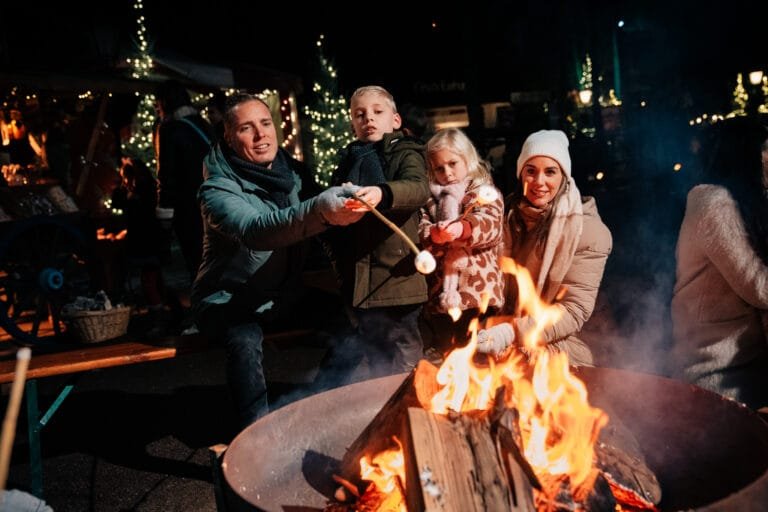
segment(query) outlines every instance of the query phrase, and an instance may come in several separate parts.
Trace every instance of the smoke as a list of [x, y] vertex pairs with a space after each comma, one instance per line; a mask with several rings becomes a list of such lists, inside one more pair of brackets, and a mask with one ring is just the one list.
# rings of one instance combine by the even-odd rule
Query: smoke
[[599, 211], [613, 234], [613, 252], [609, 257], [593, 319], [585, 327], [598, 364], [665, 375], [669, 372], [665, 364], [668, 359], [666, 354], [671, 346], [671, 329], [670, 306], [675, 280], [675, 247], [685, 207], [685, 197], [691, 182], [670, 172], [659, 176], [635, 181], [626, 190], [598, 200]]

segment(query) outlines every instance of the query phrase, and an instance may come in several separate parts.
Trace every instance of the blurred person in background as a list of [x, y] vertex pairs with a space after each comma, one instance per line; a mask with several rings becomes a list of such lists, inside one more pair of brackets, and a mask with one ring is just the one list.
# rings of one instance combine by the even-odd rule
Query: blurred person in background
[[122, 210], [127, 232], [125, 239], [125, 258], [128, 266], [139, 269], [142, 293], [147, 307], [147, 329], [143, 334], [150, 338], [155, 338], [166, 334], [171, 322], [170, 314], [164, 309], [164, 290], [161, 271], [161, 262], [168, 259], [170, 249], [167, 245], [168, 240], [163, 235], [158, 221], [154, 215], [157, 202], [157, 188], [156, 181], [148, 167], [140, 160], [124, 156], [121, 161], [120, 174], [122, 184], [112, 192], [112, 208]]
[[213, 131], [209, 123], [203, 119], [193, 106], [187, 89], [180, 83], [174, 80], [169, 80], [159, 85], [156, 92], [157, 108], [160, 121], [156, 128], [154, 141], [157, 161], [158, 193], [157, 217], [164, 227], [173, 229], [183, 255], [190, 277], [193, 281], [201, 262], [203, 230], [197, 198], [197, 192], [203, 180], [202, 163], [212, 144]]
[[719, 122], [713, 126], [714, 140], [709, 145], [712, 154], [703, 168], [702, 183], [690, 190], [677, 244], [676, 282], [671, 306], [673, 328], [672, 375], [756, 408], [768, 405], [768, 342], [766, 336], [768, 305], [768, 129], [754, 118], [740, 117]]

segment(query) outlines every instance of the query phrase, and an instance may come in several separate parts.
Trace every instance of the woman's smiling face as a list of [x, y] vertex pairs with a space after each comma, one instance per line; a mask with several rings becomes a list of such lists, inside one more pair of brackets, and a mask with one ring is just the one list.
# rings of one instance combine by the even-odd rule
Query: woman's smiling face
[[562, 184], [564, 176], [559, 164], [554, 159], [544, 156], [535, 156], [524, 163], [521, 173], [521, 181], [522, 179], [526, 199], [535, 206], [540, 207], [546, 206], [554, 199]]

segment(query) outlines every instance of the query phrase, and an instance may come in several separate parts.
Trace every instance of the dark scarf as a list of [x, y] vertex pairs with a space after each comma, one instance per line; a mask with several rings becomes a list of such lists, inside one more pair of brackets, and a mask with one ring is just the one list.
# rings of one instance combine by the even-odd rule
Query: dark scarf
[[289, 166], [286, 157], [279, 150], [270, 168], [242, 159], [229, 148], [224, 148], [225, 157], [234, 170], [251, 182], [266, 190], [270, 196], [281, 209], [290, 206], [289, 195], [295, 185], [293, 171]]
[[346, 178], [342, 181], [348, 181], [354, 184], [362, 186], [378, 185], [386, 182], [382, 165], [379, 155], [376, 148], [376, 143], [370, 143], [354, 142], [348, 146], [346, 158], [352, 161]]

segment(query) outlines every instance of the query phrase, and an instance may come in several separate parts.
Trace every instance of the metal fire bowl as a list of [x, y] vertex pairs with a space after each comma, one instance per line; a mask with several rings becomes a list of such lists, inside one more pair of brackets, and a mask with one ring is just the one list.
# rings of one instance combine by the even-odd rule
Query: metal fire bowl
[[[590, 402], [617, 415], [638, 439], [650, 467], [655, 471], [663, 490], [662, 510], [765, 511], [768, 506], [768, 425], [753, 411], [695, 386], [652, 375], [606, 368], [580, 368], [576, 374], [587, 384]], [[337, 487], [331, 478], [346, 450], [405, 378], [403, 374], [358, 383], [321, 393], [290, 404], [262, 418], [244, 430], [233, 440], [225, 454], [223, 464], [228, 510], [259, 510], [281, 512], [309, 512], [322, 509]]]

